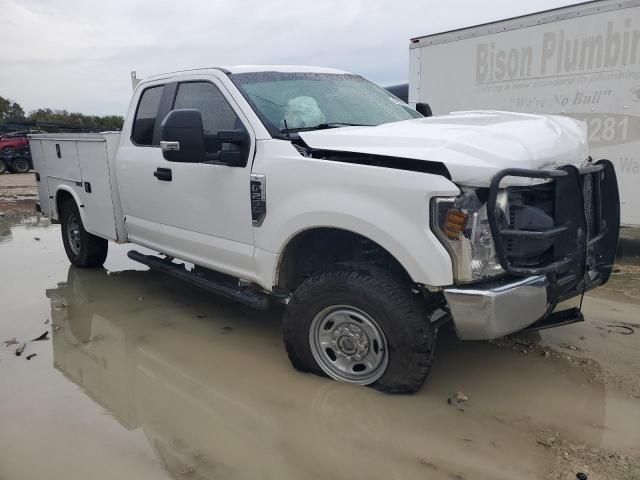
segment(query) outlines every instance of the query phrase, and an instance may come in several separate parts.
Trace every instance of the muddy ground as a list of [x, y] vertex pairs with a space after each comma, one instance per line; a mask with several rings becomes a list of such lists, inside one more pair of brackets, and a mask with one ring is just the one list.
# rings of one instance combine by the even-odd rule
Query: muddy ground
[[460, 342], [450, 332], [441, 332], [431, 375], [418, 395], [390, 396], [296, 372], [289, 365], [280, 338], [280, 311], [255, 312], [217, 298], [148, 270], [125, 257], [129, 246], [111, 246], [105, 269], [90, 272], [70, 267], [61, 245], [59, 227], [31, 212], [35, 195], [32, 175], [0, 175], [0, 480], [79, 479], [303, 479], [575, 479], [578, 472], [586, 473], [589, 479], [640, 479], [640, 270], [633, 264], [620, 265], [609, 284], [585, 297], [586, 322], [535, 334], [521, 335], [494, 342]]

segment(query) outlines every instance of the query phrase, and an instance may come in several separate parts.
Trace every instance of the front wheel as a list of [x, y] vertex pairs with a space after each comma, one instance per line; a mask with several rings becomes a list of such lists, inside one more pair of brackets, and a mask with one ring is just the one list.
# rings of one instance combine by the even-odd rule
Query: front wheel
[[428, 373], [434, 349], [435, 331], [429, 322], [426, 308], [420, 297], [411, 291], [410, 285], [378, 268], [360, 264], [337, 264], [305, 280], [295, 291], [285, 313], [283, 327], [285, 347], [293, 366], [300, 370], [328, 376], [336, 380], [359, 385], [367, 385], [387, 393], [414, 393], [420, 389]]
[[61, 211], [61, 230], [63, 243], [67, 256], [73, 265], [82, 268], [94, 268], [101, 267], [104, 263], [106, 259], [108, 250], [108, 244], [107, 240], [96, 236], [86, 231], [83, 224], [77, 205], [73, 200], [68, 200], [63, 205]]
[[8, 169], [7, 163], [2, 159], [0, 159], [0, 174], [2, 174], [7, 173]]

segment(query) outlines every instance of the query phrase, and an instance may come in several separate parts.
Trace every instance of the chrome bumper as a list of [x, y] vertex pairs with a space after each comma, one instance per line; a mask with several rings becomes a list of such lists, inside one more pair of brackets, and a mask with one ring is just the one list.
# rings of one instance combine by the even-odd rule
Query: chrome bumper
[[487, 284], [480, 286], [458, 287], [445, 289], [444, 294], [453, 319], [458, 337], [464, 340], [482, 340], [498, 338], [524, 329], [539, 320], [547, 313], [549, 306], [547, 295], [547, 282], [545, 276], [534, 276], [515, 281]]

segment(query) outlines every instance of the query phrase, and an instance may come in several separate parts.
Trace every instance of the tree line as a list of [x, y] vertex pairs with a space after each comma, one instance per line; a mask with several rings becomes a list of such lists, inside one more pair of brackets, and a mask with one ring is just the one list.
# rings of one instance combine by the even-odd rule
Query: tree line
[[108, 115], [104, 116], [88, 115], [76, 112], [70, 112], [66, 110], [61, 110], [45, 108], [34, 110], [26, 114], [21, 105], [9, 99], [0, 96], [0, 128], [4, 125], [5, 129], [16, 129], [16, 126], [23, 125], [27, 125], [34, 129], [42, 128], [43, 130], [69, 127], [84, 130], [121, 130], [124, 121], [124, 117], [117, 115]]

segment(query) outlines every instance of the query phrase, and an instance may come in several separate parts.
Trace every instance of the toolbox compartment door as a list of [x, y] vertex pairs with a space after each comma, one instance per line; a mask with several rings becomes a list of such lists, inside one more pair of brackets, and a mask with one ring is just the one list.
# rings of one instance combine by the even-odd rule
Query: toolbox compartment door
[[112, 198], [111, 178], [108, 158], [107, 143], [103, 136], [93, 139], [85, 139], [77, 142], [77, 147], [82, 184], [80, 185], [79, 194], [83, 204], [85, 229], [89, 232], [102, 237], [110, 239], [116, 239], [116, 231], [114, 210]]
[[51, 200], [46, 177], [42, 175], [45, 170], [43, 147], [41, 141], [37, 140], [30, 140], [30, 147], [35, 174], [41, 212], [46, 216], [52, 217], [53, 213]]

